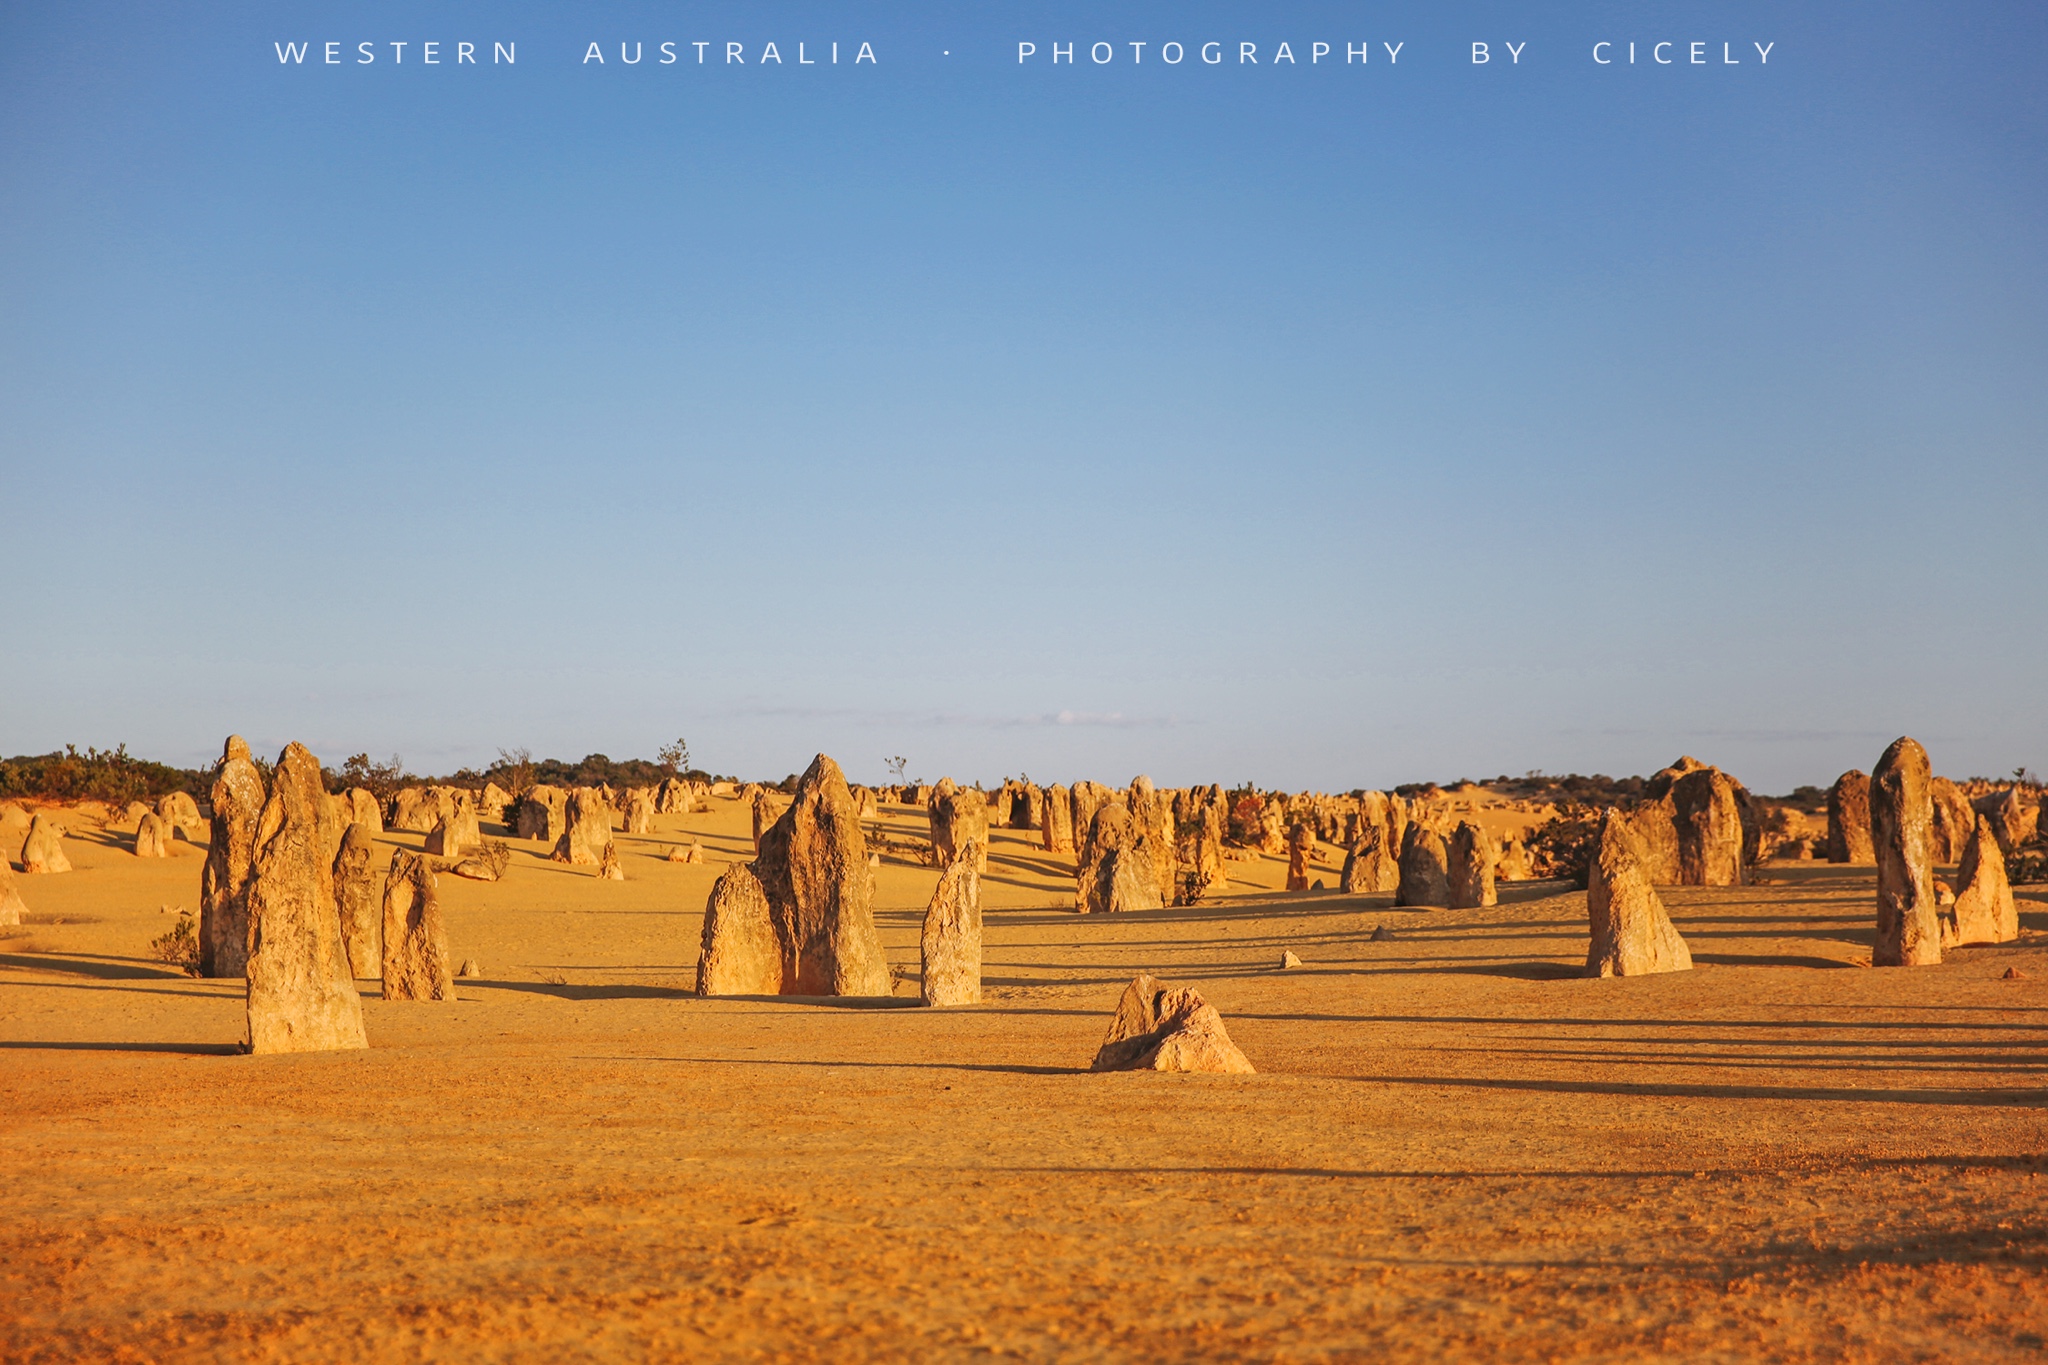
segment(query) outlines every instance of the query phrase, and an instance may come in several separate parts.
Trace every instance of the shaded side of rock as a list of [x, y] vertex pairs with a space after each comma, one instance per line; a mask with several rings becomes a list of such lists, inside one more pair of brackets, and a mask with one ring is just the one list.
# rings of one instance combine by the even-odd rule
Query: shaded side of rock
[[1447, 854], [1442, 838], [1433, 830], [1419, 823], [1410, 823], [1404, 836], [1399, 863], [1399, 878], [1395, 901], [1396, 906], [1447, 906], [1449, 901]]

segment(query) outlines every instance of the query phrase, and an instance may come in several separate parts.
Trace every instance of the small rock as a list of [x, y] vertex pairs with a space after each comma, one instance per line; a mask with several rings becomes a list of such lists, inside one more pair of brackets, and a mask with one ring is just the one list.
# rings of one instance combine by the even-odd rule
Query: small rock
[[1291, 951], [1283, 951], [1280, 966], [1284, 969], [1300, 968], [1304, 963], [1295, 953]]
[[1370, 936], [1370, 940], [1376, 942], [1392, 941], [1395, 936], [1384, 924], [1375, 927]]
[[1143, 1071], [1253, 1074], [1254, 1068], [1229, 1038], [1219, 1014], [1191, 989], [1166, 989], [1149, 976], [1140, 975], [1124, 992], [1107, 1034], [1091, 1069], [1095, 1071]]
[[2003, 974], [2002, 979], [2011, 980], [2026, 980], [2031, 979], [2030, 974], [2016, 967], [2010, 967]]
[[475, 959], [465, 959], [461, 964], [456, 974], [458, 978], [473, 979], [480, 978], [482, 973], [480, 963]]
[[1322, 892], [1325, 888], [1322, 879], [1316, 879], [1309, 884], [1308, 890], [1312, 892]]

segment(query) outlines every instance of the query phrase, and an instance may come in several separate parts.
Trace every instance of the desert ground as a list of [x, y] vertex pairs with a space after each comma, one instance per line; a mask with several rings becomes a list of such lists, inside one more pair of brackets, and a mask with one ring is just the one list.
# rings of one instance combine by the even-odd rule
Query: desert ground
[[[2021, 886], [2019, 942], [1953, 950], [1939, 967], [1870, 969], [1873, 868], [1775, 863], [1765, 885], [1662, 890], [1695, 971], [1586, 980], [1587, 896], [1557, 883], [1504, 884], [1493, 909], [1395, 910], [1390, 896], [1284, 892], [1283, 857], [1231, 862], [1231, 889], [1194, 907], [1086, 917], [1073, 914], [1073, 856], [1043, 853], [1032, 832], [997, 831], [984, 887], [984, 1004], [943, 1010], [917, 1006], [918, 928], [938, 870], [891, 858], [877, 870], [876, 920], [898, 982], [893, 1002], [697, 998], [691, 992], [706, 894], [727, 863], [752, 856], [748, 808], [720, 800], [617, 840], [626, 881], [605, 881], [522, 840], [501, 882], [440, 881], [451, 955], [482, 965], [451, 1003], [387, 1002], [362, 981], [369, 1051], [245, 1057], [242, 983], [188, 978], [147, 947], [198, 894], [203, 845], [141, 860], [121, 831], [70, 818], [72, 873], [17, 878], [31, 914], [0, 943], [0, 1356], [8, 1360], [893, 1359], [2038, 1359], [2048, 1346], [2048, 900]], [[1258, 1075], [1089, 1074], [1117, 995], [1137, 972], [1202, 991]], [[924, 836], [923, 811], [886, 805], [879, 826], [906, 842]], [[703, 865], [662, 860], [691, 839], [706, 845]], [[1333, 886], [1339, 851], [1324, 845], [1319, 876]]]

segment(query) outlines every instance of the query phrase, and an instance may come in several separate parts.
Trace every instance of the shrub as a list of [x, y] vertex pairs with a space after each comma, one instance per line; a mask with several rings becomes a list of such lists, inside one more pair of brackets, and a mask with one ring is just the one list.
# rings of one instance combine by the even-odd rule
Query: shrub
[[61, 752], [0, 760], [0, 797], [26, 797], [61, 802], [96, 800], [118, 807], [132, 801], [150, 801], [176, 790], [202, 795], [209, 789], [210, 777], [199, 771], [178, 769], [129, 755], [124, 744], [108, 752], [89, 747], [83, 754], [70, 744]]
[[502, 878], [511, 860], [511, 850], [505, 840], [487, 837], [471, 856], [483, 861], [492, 869], [493, 879]]
[[182, 969], [187, 976], [200, 976], [200, 955], [194, 918], [191, 911], [180, 909], [177, 920], [171, 929], [151, 942], [151, 953], [159, 960]]
[[1563, 808], [1560, 814], [1531, 830], [1526, 841], [1533, 872], [1540, 877], [1569, 879], [1576, 887], [1583, 888], [1588, 885], [1591, 863], [1596, 849], [1601, 810], [1590, 806], [1573, 805]]

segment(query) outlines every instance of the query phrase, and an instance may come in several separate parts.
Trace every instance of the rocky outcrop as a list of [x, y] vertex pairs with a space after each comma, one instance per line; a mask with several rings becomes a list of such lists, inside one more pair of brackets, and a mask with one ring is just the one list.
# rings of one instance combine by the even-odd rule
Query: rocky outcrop
[[1253, 1074], [1255, 1070], [1229, 1037], [1220, 1016], [1192, 988], [1168, 989], [1150, 976], [1140, 975], [1125, 989], [1091, 1069], [1098, 1072], [1139, 1071], [1226, 1074]]
[[1491, 840], [1477, 823], [1463, 820], [1454, 829], [1446, 850], [1448, 901], [1449, 908], [1477, 908], [1496, 906], [1495, 853]]
[[1875, 861], [1871, 827], [1870, 778], [1859, 770], [1852, 770], [1839, 776], [1827, 794], [1827, 860], [1832, 863], [1851, 864], [1868, 864]]
[[245, 975], [249, 934], [247, 895], [256, 855], [258, 823], [267, 799], [263, 778], [241, 736], [231, 736], [226, 742], [210, 793], [209, 853], [201, 878], [199, 929], [200, 966], [203, 977], [231, 978]]
[[982, 792], [972, 789], [947, 789], [950, 783], [943, 781], [930, 802], [929, 817], [934, 857], [941, 867], [950, 866], [968, 844], [973, 843], [977, 849], [978, 873], [986, 872], [989, 825], [989, 814]]
[[424, 852], [439, 858], [455, 860], [481, 847], [483, 842], [477, 813], [469, 795], [465, 791], [451, 802], [452, 809], [446, 809], [424, 841]]
[[22, 924], [29, 909], [20, 895], [11, 865], [4, 857], [0, 857], [0, 926], [12, 926]]
[[480, 792], [474, 796], [472, 803], [479, 819], [497, 823], [503, 820], [505, 811], [511, 802], [511, 794], [494, 782], [487, 781]]
[[517, 805], [514, 818], [515, 836], [524, 839], [536, 839], [552, 844], [558, 841], [566, 830], [566, 813], [567, 793], [557, 787], [541, 784], [530, 789]]
[[378, 976], [382, 968], [381, 923], [382, 914], [380, 874], [376, 866], [374, 838], [367, 827], [357, 822], [346, 830], [332, 866], [334, 894], [341, 935], [354, 979]]
[[1076, 910], [1080, 913], [1120, 913], [1161, 908], [1165, 902], [1159, 897], [1155, 860], [1143, 833], [1122, 801], [1113, 801], [1097, 809], [1079, 854], [1076, 878]]
[[1673, 924], [1655, 890], [1649, 868], [1650, 851], [1633, 826], [1631, 816], [1611, 808], [1603, 815], [1590, 868], [1587, 899], [1591, 936], [1585, 974], [1590, 977], [1633, 976], [1691, 969], [1692, 961], [1688, 948]]
[[1376, 822], [1361, 820], [1357, 825], [1341, 871], [1340, 887], [1346, 894], [1373, 894], [1397, 889], [1400, 881], [1400, 862], [1388, 845], [1388, 836], [1385, 827]]
[[820, 753], [800, 779], [792, 804], [766, 832], [753, 869], [767, 895], [783, 956], [782, 993], [804, 995], [887, 996], [891, 982], [872, 919], [872, 873], [857, 810], [838, 764]]
[[1980, 815], [1972, 835], [1962, 848], [1954, 903], [1945, 917], [1943, 944], [1975, 944], [2008, 942], [2017, 939], [2019, 930], [2016, 904], [2008, 879], [2005, 861], [1991, 823]]
[[1746, 796], [1737, 783], [1717, 768], [1703, 766], [1678, 778], [1669, 789], [1677, 844], [1678, 884], [1688, 886], [1734, 886], [1743, 884], [1745, 832], [1743, 818]]
[[655, 793], [655, 807], [658, 814], [689, 814], [695, 807], [694, 793], [689, 783], [680, 777], [668, 777], [660, 784]]
[[382, 948], [381, 963], [383, 999], [390, 1001], [448, 1001], [454, 999], [450, 958], [438, 902], [437, 885], [431, 858], [405, 850], [395, 850], [387, 871], [382, 900]]
[[37, 812], [33, 817], [18, 858], [24, 872], [32, 874], [58, 874], [72, 871], [72, 865], [63, 847], [62, 839], [67, 830], [46, 812]]
[[1396, 906], [1443, 907], [1449, 904], [1447, 855], [1443, 840], [1435, 831], [1420, 823], [1410, 823], [1404, 835], [1399, 863], [1399, 878], [1395, 901]]
[[149, 858], [169, 857], [170, 829], [155, 811], [145, 811], [138, 820], [134, 845], [135, 856]]
[[[302, 745], [288, 744], [274, 767], [270, 793], [257, 819], [255, 863], [246, 888], [248, 938], [246, 1002], [249, 1050], [258, 1054], [367, 1048], [360, 1004], [340, 930], [330, 869], [322, 848], [321, 809], [324, 795], [320, 764]], [[215, 824], [220, 824], [221, 810], [216, 801]]]
[[1075, 783], [1070, 792], [1073, 822], [1073, 835], [1077, 860], [1085, 850], [1096, 813], [1111, 800], [1111, 795], [1107, 788], [1091, 780]]
[[753, 843], [756, 854], [760, 852], [762, 838], [768, 828], [772, 826], [776, 818], [775, 806], [766, 789], [757, 787], [752, 789], [752, 794], [749, 802]]
[[[1907, 736], [1890, 744], [1870, 777], [1867, 790], [1868, 828], [1877, 869], [1877, 926], [1872, 955], [1873, 967], [1932, 965], [1941, 962], [1941, 938], [1930, 844], [1932, 819], [1931, 770], [1924, 748]], [[1834, 804], [1831, 797], [1831, 846], [1834, 832]]]
[[551, 854], [553, 862], [602, 868], [607, 851], [611, 848], [610, 807], [599, 788], [579, 787], [568, 794], [563, 820], [564, 827]]
[[2016, 786], [1978, 797], [1972, 804], [1974, 811], [1986, 818], [2003, 854], [2009, 856], [2012, 852], [2032, 839], [2038, 827], [2039, 809], [2026, 803], [2020, 788]]
[[182, 834], [190, 841], [204, 830], [204, 824], [193, 796], [183, 791], [175, 791], [160, 797], [155, 811], [173, 838]]
[[1527, 881], [1533, 878], [1532, 864], [1527, 848], [1520, 836], [1511, 834], [1503, 843], [1496, 867], [1497, 878], [1502, 881]]
[[700, 996], [749, 995], [773, 995], [781, 993], [785, 958], [765, 891], [749, 866], [735, 863], [714, 884], [706, 903], [695, 989]]
[[970, 843], [943, 871], [926, 911], [921, 931], [921, 998], [928, 1007], [976, 1004], [981, 1002], [981, 956], [982, 926], [977, 849]]
[[1953, 864], [1958, 863], [1976, 828], [1977, 815], [1970, 802], [1955, 782], [1938, 776], [1932, 779], [1930, 785], [1933, 819], [1930, 836], [1933, 856], [1938, 863]]
[[431, 788], [409, 787], [398, 790], [393, 799], [390, 828], [395, 831], [426, 834], [432, 830], [441, 817], [441, 804], [438, 792]]
[[1223, 853], [1222, 813], [1211, 788], [1198, 788], [1177, 792], [1174, 797], [1175, 903], [1191, 902], [1198, 895], [1228, 887], [1228, 874]]
[[1298, 821], [1288, 828], [1287, 853], [1288, 862], [1285, 887], [1288, 892], [1305, 891], [1309, 888], [1309, 877], [1316, 838], [1306, 822]]
[[1042, 847], [1046, 852], [1071, 853], [1075, 848], [1072, 800], [1068, 788], [1062, 785], [1055, 785], [1045, 790], [1041, 818]]
[[369, 834], [378, 835], [384, 832], [382, 806], [367, 788], [357, 787], [350, 789], [345, 795], [350, 823], [364, 827]]
[[1660, 797], [1642, 802], [1628, 813], [1632, 831], [1642, 843], [1643, 866], [1654, 885], [1679, 885], [1681, 861], [1675, 806], [1668, 789]]
[[1134, 779], [1127, 793], [1126, 804], [1142, 836], [1141, 843], [1151, 859], [1154, 882], [1162, 905], [1170, 904], [1176, 899], [1177, 863], [1175, 826], [1170, 795], [1156, 789], [1149, 776], [1141, 775]]
[[630, 835], [646, 835], [653, 832], [656, 803], [653, 788], [628, 788], [625, 795], [624, 832]]

